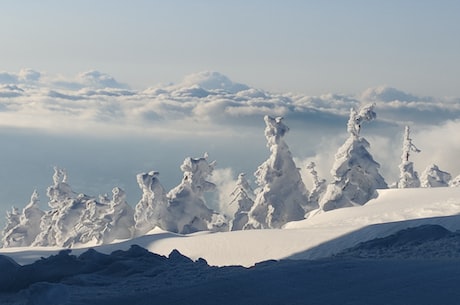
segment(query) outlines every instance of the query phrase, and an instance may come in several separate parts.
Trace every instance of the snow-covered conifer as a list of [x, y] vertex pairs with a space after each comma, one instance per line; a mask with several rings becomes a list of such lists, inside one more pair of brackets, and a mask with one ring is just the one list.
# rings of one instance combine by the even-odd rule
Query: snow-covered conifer
[[36, 190], [32, 194], [30, 201], [22, 211], [19, 217], [19, 223], [6, 234], [8, 235], [4, 235], [4, 245], [19, 247], [30, 246], [40, 232], [40, 227], [41, 219], [45, 213], [38, 207], [38, 194]]
[[244, 229], [259, 228], [280, 228], [287, 222], [303, 219], [306, 211], [307, 212], [317, 207], [309, 203], [308, 198], [309, 194], [301, 178], [300, 173], [294, 162], [290, 151], [283, 138], [289, 130], [288, 126], [284, 124], [281, 117], [273, 118], [265, 115], [264, 120], [266, 124], [265, 133], [267, 144], [271, 153], [270, 157], [262, 164], [258, 168], [255, 174], [259, 188], [255, 200], [254, 204], [248, 215], [249, 221]]
[[420, 178], [422, 188], [423, 187], [444, 187], [449, 186], [449, 183], [452, 177], [450, 176], [452, 175], [447, 172], [443, 172], [445, 171], [440, 170], [438, 166], [434, 164], [431, 164], [423, 171]]
[[350, 135], [346, 141], [339, 149], [335, 157], [335, 162], [331, 171], [334, 181], [328, 185], [326, 191], [320, 200], [320, 206], [324, 211], [357, 205], [363, 205], [371, 199], [377, 196], [376, 189], [388, 188], [387, 184], [379, 172], [380, 165], [375, 161], [368, 150], [370, 146], [366, 139], [360, 136], [361, 125], [364, 122], [370, 121], [376, 118], [376, 114], [373, 109], [375, 104], [370, 104], [361, 108], [358, 113], [355, 109], [351, 109], [347, 129]]
[[116, 239], [127, 239], [133, 237], [134, 221], [133, 215], [135, 211], [126, 203], [126, 195], [122, 189], [115, 187], [112, 191], [113, 195], [112, 200], [108, 200], [108, 196], [100, 196], [100, 200], [83, 195], [78, 197], [86, 207], [82, 213], [78, 222], [75, 227], [76, 234], [73, 236], [73, 241], [68, 242], [73, 244], [80, 243], [84, 244], [90, 242], [96, 244], [104, 244], [109, 243]]
[[253, 195], [253, 191], [246, 178], [244, 173], [240, 173], [237, 180], [236, 185], [230, 196], [231, 196], [232, 200], [230, 201], [230, 205], [237, 204], [237, 209], [234, 215], [234, 219], [232, 221], [230, 229], [231, 231], [240, 230], [247, 224], [248, 220], [248, 213], [253, 205], [254, 204]]
[[204, 198], [204, 193], [214, 191], [217, 186], [213, 183], [206, 180], [212, 173], [216, 162], [207, 163], [207, 154], [201, 158], [186, 158], [180, 168], [183, 172], [183, 178], [181, 183], [170, 191], [167, 195], [169, 202], [169, 210], [171, 218], [171, 223], [175, 223], [171, 231], [185, 234], [200, 231], [211, 229], [214, 212], [206, 206]]
[[3, 247], [15, 247], [20, 245], [20, 239], [22, 239], [22, 234], [18, 235], [13, 233], [13, 231], [20, 223], [20, 215], [18, 209], [14, 207], [12, 207], [11, 211], [7, 211], [6, 214], [6, 223], [5, 227], [2, 232], [2, 241]]
[[116, 239], [125, 239], [132, 238], [134, 233], [134, 228], [135, 224], [134, 217], [134, 211], [132, 207], [127, 203], [126, 199], [126, 195], [125, 191], [118, 187], [114, 187], [112, 191], [112, 199], [109, 204], [109, 208], [106, 215], [104, 217], [109, 221], [109, 227], [107, 231], [104, 235], [104, 243], [109, 243]]
[[136, 236], [142, 235], [149, 231], [157, 226], [165, 230], [170, 230], [175, 228], [171, 228], [170, 217], [168, 210], [168, 200], [166, 196], [166, 192], [159, 180], [159, 173], [155, 171], [152, 171], [148, 173], [141, 173], [137, 175], [137, 181], [139, 186], [142, 191], [142, 197], [136, 206], [134, 215]]
[[326, 180], [324, 179], [320, 179], [317, 172], [315, 168], [316, 164], [314, 162], [310, 162], [306, 167], [309, 171], [312, 177], [313, 181], [313, 188], [310, 193], [309, 200], [311, 202], [319, 203], [319, 201], [321, 196], [325, 191], [327, 187]]
[[413, 152], [417, 153], [421, 151], [412, 143], [412, 139], [410, 136], [410, 130], [409, 126], [406, 126], [404, 136], [403, 142], [403, 146], [401, 160], [402, 161], [399, 167], [400, 171], [400, 175], [399, 180], [397, 184], [398, 188], [413, 188], [420, 187], [420, 181], [418, 176], [418, 172], [414, 171], [413, 162], [409, 161], [410, 153]]
[[75, 238], [78, 234], [76, 228], [86, 208], [86, 202], [94, 199], [83, 194], [76, 196], [67, 182], [67, 174], [65, 170], [58, 168], [54, 168], [53, 185], [47, 188], [47, 193], [49, 200], [48, 205], [52, 208], [42, 217], [40, 226], [41, 230], [32, 245], [35, 246], [62, 246], [66, 247], [71, 246], [75, 243]]
[[[110, 227], [109, 220], [106, 216], [108, 212], [109, 206], [107, 203], [98, 202], [93, 198], [88, 197], [87, 200], [82, 200], [82, 203], [85, 207], [81, 214], [79, 219], [75, 226], [75, 235], [74, 233], [68, 243], [73, 244], [81, 243], [82, 244], [90, 243], [97, 244], [102, 244], [104, 241], [104, 237], [107, 233]], [[85, 196], [80, 195], [80, 200]]]

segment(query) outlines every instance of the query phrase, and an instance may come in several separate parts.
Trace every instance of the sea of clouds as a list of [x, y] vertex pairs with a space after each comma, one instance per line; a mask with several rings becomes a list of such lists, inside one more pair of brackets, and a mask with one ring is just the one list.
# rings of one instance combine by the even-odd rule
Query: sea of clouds
[[460, 140], [456, 135], [460, 127], [460, 97], [423, 97], [386, 86], [371, 88], [353, 95], [336, 93], [328, 93], [318, 96], [296, 93], [276, 93], [238, 83], [217, 72], [202, 72], [187, 76], [180, 83], [156, 85], [142, 90], [135, 90], [111, 76], [98, 71], [87, 71], [70, 78], [27, 69], [16, 72], [0, 72], [0, 136], [2, 147], [0, 162], [0, 209], [5, 210], [12, 205], [24, 207], [34, 188], [38, 189], [45, 209], [47, 199], [44, 195], [46, 186], [50, 185], [53, 165], [67, 168], [70, 183], [76, 191], [96, 196], [103, 193], [109, 193], [115, 185], [126, 189], [130, 205], [135, 205], [141, 196], [135, 180], [136, 173], [157, 170], [161, 173], [160, 179], [168, 190], [179, 183], [182, 174], [178, 168], [186, 156], [199, 157], [208, 152], [211, 159], [217, 160], [217, 167], [213, 178], [221, 191], [208, 200], [213, 207], [224, 206], [238, 173], [247, 172], [249, 177], [270, 154], [265, 145], [263, 115], [282, 116], [291, 130], [286, 139], [308, 187], [311, 181], [304, 167], [310, 161], [315, 161], [320, 176], [330, 180], [329, 172], [336, 152], [347, 136], [346, 125], [350, 109], [368, 103], [375, 103], [378, 119], [362, 127], [362, 135], [371, 143], [371, 153], [381, 165], [381, 171], [389, 184], [397, 180], [404, 125], [411, 125], [413, 142], [422, 152], [411, 157], [419, 173], [432, 162], [455, 176], [460, 174], [460, 163], [458, 159]]

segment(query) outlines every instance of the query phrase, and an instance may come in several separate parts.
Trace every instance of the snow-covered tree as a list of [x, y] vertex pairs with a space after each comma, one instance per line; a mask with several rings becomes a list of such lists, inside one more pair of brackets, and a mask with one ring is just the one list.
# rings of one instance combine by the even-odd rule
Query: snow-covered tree
[[142, 191], [142, 197], [135, 208], [134, 218], [135, 222], [136, 236], [142, 235], [149, 231], [157, 226], [165, 230], [173, 229], [170, 219], [170, 215], [168, 211], [168, 200], [166, 196], [167, 193], [159, 180], [159, 173], [155, 171], [152, 171], [148, 173], [141, 173], [137, 175], [137, 182]]
[[373, 109], [375, 104], [370, 104], [361, 108], [358, 112], [351, 108], [347, 129], [350, 135], [346, 141], [339, 149], [335, 157], [335, 162], [331, 171], [334, 181], [328, 185], [325, 193], [320, 200], [320, 206], [325, 211], [334, 209], [359, 205], [363, 205], [371, 199], [377, 196], [376, 189], [388, 188], [387, 184], [379, 172], [380, 165], [374, 160], [368, 150], [370, 145], [360, 134], [361, 126], [363, 122], [371, 121], [376, 118], [376, 114]]
[[445, 171], [440, 170], [438, 166], [434, 164], [431, 164], [423, 171], [420, 178], [422, 188], [423, 187], [445, 187], [449, 186], [449, 183], [452, 177], [450, 176], [452, 175], [447, 172], [443, 172]]
[[281, 117], [273, 118], [265, 115], [264, 120], [266, 124], [265, 135], [271, 154], [269, 158], [262, 164], [258, 168], [255, 174], [259, 188], [253, 206], [248, 214], [249, 221], [244, 229], [259, 228], [280, 228], [287, 222], [303, 219], [306, 212], [317, 208], [308, 202], [309, 193], [301, 179], [300, 173], [294, 162], [290, 151], [283, 138], [289, 130], [288, 126], [284, 124]]
[[127, 239], [133, 237], [134, 223], [134, 210], [127, 204], [125, 192], [117, 187], [112, 190], [113, 196], [111, 201], [107, 195], [99, 197], [99, 201], [94, 197], [83, 194], [77, 194], [73, 192], [70, 186], [67, 182], [67, 174], [63, 169], [55, 168], [55, 172], [53, 176], [53, 185], [47, 189], [47, 194], [49, 198], [48, 204], [52, 209], [44, 214], [40, 224], [41, 232], [37, 236], [32, 245], [37, 246], [53, 246], [70, 247], [75, 245], [88, 243], [97, 244], [108, 243], [116, 239]]
[[171, 218], [171, 222], [175, 226], [170, 231], [186, 234], [194, 232], [212, 229], [213, 216], [215, 212], [208, 208], [205, 203], [204, 193], [214, 191], [217, 186], [213, 183], [206, 180], [212, 173], [216, 162], [207, 163], [207, 154], [201, 158], [186, 158], [180, 168], [183, 172], [183, 178], [181, 183], [170, 191], [167, 195], [169, 202], [169, 211]]
[[2, 241], [3, 247], [14, 247], [19, 246], [18, 240], [22, 239], [22, 234], [18, 236], [17, 234], [13, 234], [13, 230], [20, 224], [20, 215], [18, 209], [14, 207], [12, 207], [11, 211], [7, 211], [6, 214], [6, 223], [5, 227], [2, 232]]
[[109, 208], [104, 218], [108, 219], [109, 225], [109, 229], [105, 232], [104, 237], [104, 243], [109, 243], [116, 239], [125, 239], [132, 238], [134, 233], [134, 228], [135, 224], [134, 217], [134, 211], [132, 207], [127, 203], [126, 199], [126, 195], [125, 191], [118, 187], [114, 187], [112, 191], [112, 199], [109, 204]]
[[310, 193], [309, 200], [310, 202], [314, 202], [318, 204], [321, 196], [325, 191], [327, 187], [326, 180], [324, 179], [320, 179], [316, 170], [316, 165], [314, 162], [310, 162], [307, 166], [307, 169], [310, 173], [312, 177], [313, 183], [313, 188]]
[[230, 229], [232, 231], [238, 230], [242, 230], [248, 222], [248, 213], [253, 205], [254, 204], [253, 195], [253, 191], [246, 178], [244, 173], [240, 173], [237, 180], [236, 185], [230, 196], [231, 196], [232, 200], [230, 201], [230, 205], [236, 205], [237, 209], [234, 214], [234, 218], [232, 221]]
[[413, 162], [409, 161], [409, 159], [411, 152], [419, 153], [421, 151], [412, 143], [412, 139], [410, 136], [410, 130], [409, 126], [406, 126], [404, 136], [403, 142], [403, 146], [401, 160], [402, 161], [399, 167], [400, 171], [400, 175], [399, 180], [397, 184], [398, 188], [415, 188], [420, 187], [420, 181], [418, 176], [418, 172], [414, 171]]
[[[74, 244], [80, 243], [84, 244], [89, 243], [100, 244], [104, 242], [104, 237], [110, 228], [110, 220], [105, 216], [108, 214], [109, 204], [105, 202], [97, 202], [94, 198], [88, 198], [84, 200], [85, 208], [82, 212], [78, 221], [75, 226], [75, 234], [72, 235], [72, 240], [67, 243]], [[83, 199], [82, 195], [79, 199]]]
[[22, 211], [19, 217], [19, 223], [8, 232], [4, 237], [4, 246], [19, 247], [30, 246], [40, 232], [40, 227], [41, 219], [45, 213], [38, 207], [39, 200], [37, 191], [35, 190], [32, 195], [30, 201]]
[[36, 238], [32, 245], [35, 246], [58, 246], [67, 247], [72, 246], [75, 242], [75, 238], [78, 234], [76, 228], [86, 208], [86, 202], [94, 199], [83, 194], [77, 195], [73, 192], [70, 186], [67, 182], [67, 174], [65, 170], [58, 168], [54, 168], [55, 172], [53, 176], [53, 185], [47, 188], [47, 195], [49, 199], [48, 205], [52, 208], [42, 217], [40, 226], [41, 232]]

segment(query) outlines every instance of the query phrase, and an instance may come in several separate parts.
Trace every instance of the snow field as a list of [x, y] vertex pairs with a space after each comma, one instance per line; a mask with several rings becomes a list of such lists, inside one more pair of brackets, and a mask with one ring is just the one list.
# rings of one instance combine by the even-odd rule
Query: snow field
[[[156, 229], [139, 238], [94, 247], [98, 252], [109, 253], [118, 249], [127, 250], [131, 245], [136, 244], [160, 255], [168, 255], [175, 249], [194, 260], [204, 258], [210, 265], [217, 266], [239, 265], [250, 266], [262, 261], [274, 259], [316, 259], [328, 257], [361, 242], [389, 235], [406, 228], [427, 224], [439, 224], [451, 231], [460, 230], [460, 188], [419, 188], [417, 189], [399, 189], [379, 190], [379, 196], [363, 206], [346, 208], [325, 212], [319, 212], [305, 220], [289, 223], [282, 229], [252, 230], [214, 233], [202, 232], [187, 235], [175, 234]], [[0, 250], [0, 254], [8, 255], [21, 264], [31, 263], [41, 257], [45, 257], [57, 252], [59, 248], [6, 248]], [[74, 249], [72, 253], [78, 254], [84, 252], [88, 247]]]

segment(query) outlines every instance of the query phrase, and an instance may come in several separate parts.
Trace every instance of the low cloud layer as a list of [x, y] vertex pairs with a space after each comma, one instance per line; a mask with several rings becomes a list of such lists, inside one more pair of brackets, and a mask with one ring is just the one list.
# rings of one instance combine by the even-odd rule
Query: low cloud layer
[[437, 124], [460, 117], [460, 100], [419, 97], [388, 87], [372, 88], [354, 96], [335, 94], [326, 94], [319, 96], [312, 96], [288, 93], [280, 94], [273, 93], [231, 81], [228, 77], [216, 72], [203, 72], [187, 76], [182, 83], [163, 86], [156, 86], [142, 90], [133, 90], [109, 75], [96, 71], [83, 72], [72, 79], [65, 79], [61, 77], [51, 77], [43, 73], [29, 69], [24, 69], [17, 73], [0, 72], [0, 124], [6, 127], [15, 127], [41, 129], [58, 132], [74, 131], [95, 133], [95, 127], [102, 133], [136, 132], [143, 133], [146, 128], [158, 127], [160, 131], [169, 130], [170, 134], [190, 132], [190, 126], [203, 132], [214, 130], [216, 126], [226, 129], [230, 126], [257, 126], [253, 120], [266, 114], [281, 116], [307, 124], [324, 125], [337, 123], [337, 119], [345, 120], [351, 107], [357, 108], [362, 103], [375, 102], [381, 123], [394, 124], [402, 124], [407, 123], [425, 125]]

